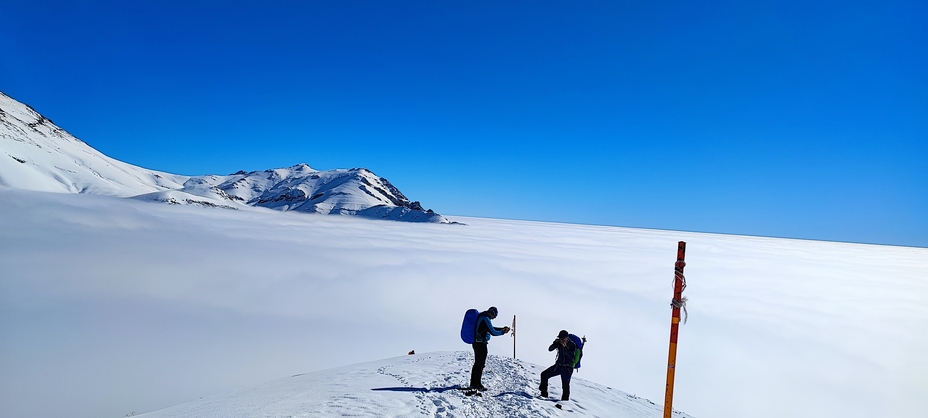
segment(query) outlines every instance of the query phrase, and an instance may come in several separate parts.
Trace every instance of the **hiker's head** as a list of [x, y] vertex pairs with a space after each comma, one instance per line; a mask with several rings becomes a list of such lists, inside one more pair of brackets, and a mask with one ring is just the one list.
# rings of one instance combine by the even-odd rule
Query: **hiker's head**
[[498, 310], [496, 307], [492, 307], [492, 305], [487, 311], [491, 319], [495, 319], [498, 315]]
[[565, 330], [561, 330], [559, 333], [557, 338], [560, 340], [567, 338], [569, 335], [569, 333]]

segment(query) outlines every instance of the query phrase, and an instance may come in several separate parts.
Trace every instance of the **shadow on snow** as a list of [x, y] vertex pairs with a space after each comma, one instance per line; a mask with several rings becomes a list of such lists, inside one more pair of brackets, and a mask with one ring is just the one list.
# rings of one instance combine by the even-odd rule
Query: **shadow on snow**
[[442, 393], [451, 390], [458, 390], [462, 388], [455, 386], [450, 387], [432, 388], [401, 387], [374, 388], [370, 390], [375, 391], [386, 391], [405, 392]]
[[[429, 388], [407, 387], [395, 387], [373, 388], [372, 391], [383, 391], [429, 393], [443, 393], [452, 390], [463, 390], [463, 388], [456, 386], [452, 386], [450, 387]], [[502, 397], [507, 395], [528, 398], [533, 398], [533, 396], [525, 391], [519, 392], [503, 392], [492, 396], [495, 397]]]

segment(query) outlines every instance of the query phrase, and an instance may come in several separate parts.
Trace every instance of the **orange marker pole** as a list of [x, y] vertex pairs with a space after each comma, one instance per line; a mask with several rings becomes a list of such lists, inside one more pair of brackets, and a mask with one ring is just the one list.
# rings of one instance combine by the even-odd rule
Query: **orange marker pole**
[[676, 359], [678, 336], [678, 331], [680, 319], [680, 309], [684, 302], [682, 297], [682, 293], [686, 286], [683, 272], [685, 265], [684, 259], [686, 243], [681, 240], [678, 244], [677, 260], [675, 264], [674, 294], [672, 304], [672, 315], [670, 339], [668, 365], [663, 418], [671, 418]]

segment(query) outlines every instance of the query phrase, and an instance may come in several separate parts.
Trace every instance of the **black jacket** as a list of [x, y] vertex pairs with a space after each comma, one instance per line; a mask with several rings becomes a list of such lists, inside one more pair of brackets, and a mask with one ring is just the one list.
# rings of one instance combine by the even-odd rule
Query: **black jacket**
[[562, 346], [560, 340], [555, 340], [548, 349], [550, 351], [558, 350], [558, 353], [555, 365], [569, 368], [573, 368], [574, 364], [574, 360], [577, 348], [576, 344], [572, 340], [568, 339], [566, 345], [567, 346]]

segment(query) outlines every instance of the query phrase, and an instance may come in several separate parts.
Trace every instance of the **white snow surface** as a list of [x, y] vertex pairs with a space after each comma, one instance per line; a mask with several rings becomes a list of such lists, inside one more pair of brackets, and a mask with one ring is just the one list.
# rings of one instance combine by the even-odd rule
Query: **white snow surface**
[[187, 177], [149, 170], [121, 162], [105, 156], [82, 141], [74, 137], [31, 108], [0, 92], [0, 166], [0, 186], [43, 191], [67, 193], [83, 193], [120, 196], [124, 197], [180, 187]]
[[135, 198], [145, 201], [175, 204], [192, 204], [217, 208], [234, 209], [246, 206], [259, 206], [285, 211], [290, 210], [315, 213], [360, 216], [370, 218], [417, 222], [450, 223], [447, 219], [410, 201], [388, 181], [363, 168], [318, 171], [301, 162], [291, 167], [225, 175], [184, 176], [149, 170], [109, 158], [59, 127], [30, 107], [0, 92], [0, 186], [31, 190], [66, 193], [82, 193]]
[[[484, 382], [490, 389], [477, 396], [468, 396], [458, 388], [469, 379], [469, 369], [473, 362], [473, 352], [463, 352], [440, 352], [410, 355], [293, 376], [269, 382], [252, 388], [212, 396], [139, 416], [143, 418], [179, 418], [190, 417], [213, 418], [252, 417], [476, 417], [484, 418], [503, 417], [558, 417], [567, 414], [577, 417], [663, 417], [663, 409], [651, 401], [578, 378], [572, 379], [571, 390], [585, 394], [570, 401], [560, 401], [560, 383], [551, 384], [548, 398], [539, 398], [538, 377], [545, 368], [506, 357], [492, 356], [488, 358]], [[674, 411], [674, 418], [688, 418], [685, 413]]]
[[[286, 393], [317, 391], [364, 417], [367, 405], [381, 405], [373, 415], [439, 413], [426, 402], [466, 402], [443, 392], [371, 391], [377, 387], [441, 388], [450, 380], [462, 385], [470, 365], [456, 352], [470, 350], [457, 336], [465, 309], [499, 307], [497, 326], [507, 325], [518, 314], [517, 357], [532, 372], [516, 377], [498, 362], [512, 355], [512, 337], [493, 337], [487, 381], [498, 390], [518, 392], [533, 384], [537, 369], [554, 363], [547, 348], [561, 328], [589, 338], [572, 397], [572, 417], [611, 408], [600, 416], [650, 416], [645, 409], [612, 414], [612, 405], [645, 405], [616, 391], [599, 392], [602, 384], [662, 404], [664, 396], [674, 261], [678, 241], [687, 241], [688, 322], [680, 327], [674, 408], [697, 417], [743, 418], [806, 417], [921, 417], [928, 408], [928, 334], [921, 332], [928, 317], [928, 249], [460, 217], [467, 225], [383, 222], [353, 217], [312, 215], [250, 207], [230, 211], [196, 205], [160, 205], [108, 196], [38, 192], [0, 187], [0, 417], [120, 417], [182, 405], [165, 411], [195, 411], [186, 416], [210, 416], [207, 409], [240, 411], [241, 416], [297, 416], [334, 405], [311, 393], [293, 398]], [[481, 406], [499, 405], [505, 399], [489, 396]], [[395, 359], [411, 350], [432, 354]], [[291, 385], [286, 376], [306, 373]], [[375, 374], [383, 366], [394, 376]], [[250, 411], [264, 399], [271, 405]]]

